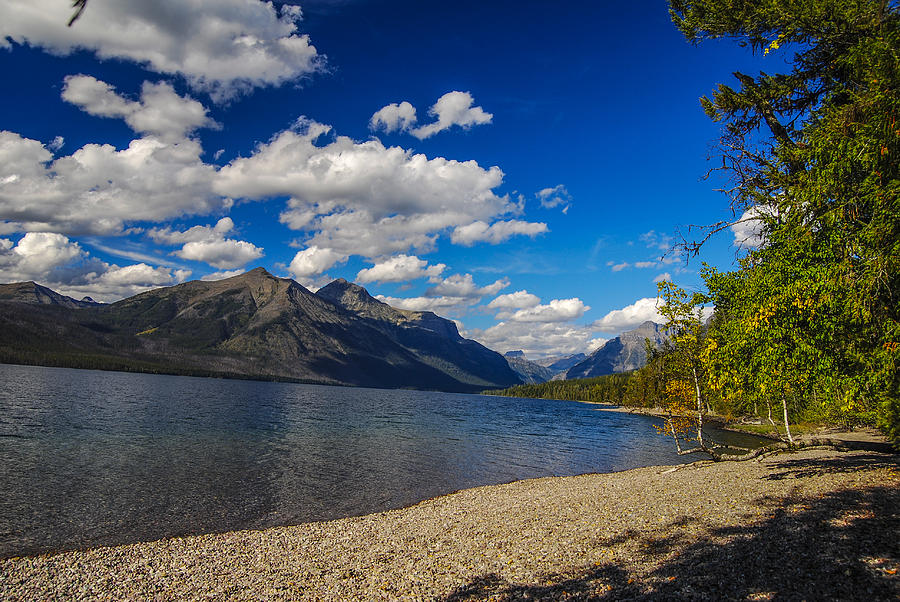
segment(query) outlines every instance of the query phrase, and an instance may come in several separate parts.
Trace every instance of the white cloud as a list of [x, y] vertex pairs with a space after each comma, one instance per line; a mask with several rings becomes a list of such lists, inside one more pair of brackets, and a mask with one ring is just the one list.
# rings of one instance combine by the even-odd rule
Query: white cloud
[[320, 248], [316, 246], [311, 246], [298, 252], [291, 262], [288, 269], [291, 274], [298, 278], [307, 278], [321, 273], [338, 263], [341, 263], [347, 260], [347, 256], [333, 251], [326, 248]]
[[441, 96], [427, 113], [436, 119], [432, 123], [416, 127], [417, 116], [415, 107], [407, 101], [399, 103], [391, 103], [383, 107], [373, 114], [369, 122], [370, 129], [374, 131], [382, 130], [388, 133], [399, 131], [407, 132], [420, 139], [424, 139], [455, 126], [467, 129], [475, 125], [491, 123], [493, 115], [484, 111], [480, 106], [473, 106], [474, 100], [470, 92], [452, 91]]
[[656, 276], [653, 280], [654, 283], [657, 283], [667, 281], [672, 281], [672, 277], [670, 273], [666, 272], [665, 272]]
[[548, 231], [546, 223], [535, 223], [518, 220], [499, 221], [489, 225], [483, 221], [479, 220], [467, 225], [456, 227], [451, 235], [451, 239], [453, 243], [465, 246], [472, 246], [478, 242], [486, 242], [492, 244], [500, 244], [515, 235], [526, 235], [532, 237]]
[[211, 273], [204, 276], [199, 279], [205, 281], [216, 281], [225, 279], [229, 278], [245, 273], [245, 269], [236, 269], [234, 270], [227, 270], [216, 272]]
[[561, 184], [551, 188], [545, 188], [539, 191], [536, 195], [542, 207], [547, 208], [552, 208], [564, 205], [562, 212], [567, 213], [571, 205], [572, 197], [564, 185]]
[[501, 295], [492, 300], [487, 306], [490, 309], [517, 309], [534, 307], [540, 304], [540, 298], [524, 290], [520, 290], [512, 293]]
[[473, 106], [474, 100], [470, 92], [452, 91], [441, 96], [428, 112], [436, 118], [435, 122], [410, 130], [411, 134], [420, 139], [424, 139], [455, 126], [469, 128], [474, 125], [491, 123], [493, 115], [484, 111], [480, 106]]
[[60, 150], [64, 146], [65, 142], [64, 138], [62, 136], [56, 135], [52, 141], [46, 144], [46, 148], [54, 153]]
[[126, 149], [118, 150], [111, 145], [87, 144], [70, 155], [56, 158], [38, 141], [25, 138], [14, 132], [0, 131], [0, 212], [9, 228], [19, 231], [53, 231], [68, 234], [90, 233], [99, 234], [120, 234], [126, 221], [158, 221], [189, 214], [206, 213], [229, 206], [231, 202], [210, 190], [216, 169], [200, 160], [202, 149], [197, 141], [186, 139], [174, 145], [152, 137], [132, 140]]
[[404, 101], [398, 104], [394, 103], [387, 105], [375, 113], [371, 118], [369, 124], [370, 129], [374, 131], [381, 129], [387, 133], [395, 131], [407, 131], [417, 122], [416, 110], [409, 102]]
[[182, 281], [190, 275], [190, 271], [148, 266], [143, 263], [126, 266], [108, 264], [90, 256], [79, 244], [58, 233], [38, 232], [28, 232], [14, 245], [10, 239], [0, 239], [0, 281], [7, 282], [33, 280], [64, 294], [78, 298], [88, 295], [96, 300], [111, 301], [135, 294], [156, 286], [172, 285]]
[[600, 337], [589, 340], [587, 345], [587, 349], [584, 353], [589, 355], [601, 347], [611, 339], [599, 338]]
[[147, 231], [147, 235], [156, 242], [166, 244], [181, 244], [191, 242], [196, 242], [220, 239], [234, 228], [234, 223], [232, 219], [226, 216], [220, 219], [215, 226], [194, 226], [185, 231], [176, 231], [169, 228], [152, 228]]
[[613, 333], [630, 330], [649, 320], [659, 323], [666, 321], [658, 312], [657, 298], [642, 298], [623, 308], [611, 311], [602, 318], [594, 322], [593, 326], [596, 330]]
[[320, 147], [314, 142], [331, 130], [329, 126], [301, 119], [296, 128], [279, 133], [269, 143], [260, 145], [250, 157], [237, 159], [221, 169], [216, 188], [222, 195], [246, 198], [289, 197], [288, 208], [281, 216], [282, 222], [294, 229], [310, 233], [304, 244], [344, 258], [354, 255], [377, 258], [415, 250], [420, 253], [433, 250], [438, 236], [446, 230], [513, 211], [517, 207], [505, 196], [499, 196], [492, 191], [502, 183], [503, 174], [497, 166], [485, 169], [473, 161], [460, 162], [439, 157], [431, 159], [398, 147], [385, 147], [377, 138], [359, 143], [340, 135]]
[[658, 233], [654, 230], [651, 230], [643, 234], [638, 238], [649, 248], [656, 249], [665, 252], [671, 251], [674, 241], [673, 237], [663, 234]]
[[238, 268], [264, 255], [263, 249], [249, 242], [225, 238], [226, 234], [234, 229], [234, 221], [227, 216], [220, 219], [215, 226], [194, 226], [185, 231], [177, 231], [170, 228], [153, 228], [147, 231], [147, 235], [156, 242], [164, 244], [183, 244], [182, 248], [172, 253], [183, 259], [205, 262], [221, 270]]
[[487, 329], [460, 330], [463, 336], [475, 339], [490, 348], [503, 353], [513, 350], [523, 350], [528, 357], [533, 360], [554, 356], [574, 354], [579, 352], [588, 353], [604, 343], [605, 339], [592, 338], [593, 328], [586, 326], [581, 326], [568, 323], [543, 323], [501, 322]]
[[494, 295], [501, 290], [510, 284], [509, 280], [505, 278], [498, 280], [491, 284], [483, 287], [478, 287], [474, 282], [472, 275], [468, 274], [454, 274], [434, 286], [427, 289], [425, 293], [426, 297], [438, 297], [442, 296], [447, 297], [462, 298], [476, 301], [485, 296]]
[[514, 322], [546, 323], [570, 321], [581, 317], [590, 307], [585, 305], [579, 298], [555, 299], [544, 305], [537, 305], [520, 309], [514, 312], [499, 312], [496, 319], [507, 320]]
[[0, 266], [3, 270], [5, 282], [20, 280], [45, 279], [51, 278], [53, 272], [78, 260], [87, 259], [87, 253], [77, 244], [61, 234], [37, 232], [25, 234], [15, 245], [10, 239], [0, 239], [4, 243], [0, 247]]
[[297, 32], [301, 14], [298, 6], [283, 6], [278, 11], [273, 3], [253, 0], [153, 0], [92, 0], [74, 26], [65, 28], [65, 7], [55, 0], [6, 0], [0, 4], [0, 47], [10, 47], [10, 41], [36, 46], [54, 54], [67, 55], [82, 48], [92, 51], [101, 59], [115, 58], [131, 60], [157, 73], [182, 74], [193, 88], [210, 93], [215, 99], [222, 100], [256, 86], [278, 85], [318, 71], [324, 62], [307, 36]]
[[174, 254], [184, 259], [197, 261], [201, 261], [220, 269], [229, 269], [243, 266], [247, 263], [263, 256], [263, 250], [249, 242], [229, 239], [197, 241], [187, 243]]
[[677, 261], [677, 258], [669, 258], [662, 261], [638, 261], [633, 263], [625, 261], [617, 264], [612, 261], [608, 261], [606, 265], [610, 267], [612, 272], [618, 272], [630, 268], [644, 269], [651, 268], [658, 268]]
[[356, 277], [356, 281], [361, 283], [374, 282], [403, 282], [423, 278], [438, 278], [446, 267], [444, 263], [428, 266], [428, 262], [415, 256], [410, 256], [401, 254], [377, 263], [371, 268], [367, 268], [359, 271]]
[[734, 235], [734, 244], [739, 247], [746, 248], [758, 248], [766, 241], [762, 233], [763, 224], [760, 210], [756, 207], [752, 207], [743, 212], [740, 219], [729, 227]]
[[449, 311], [463, 312], [479, 302], [483, 297], [495, 295], [501, 290], [509, 285], [509, 280], [504, 278], [482, 287], [476, 285], [471, 274], [454, 274], [444, 279], [426, 290], [424, 296], [408, 298], [377, 296], [377, 298], [394, 307], [416, 311], [432, 311], [439, 314]]
[[424, 297], [402, 298], [392, 297], [377, 295], [376, 298], [385, 303], [399, 309], [414, 311], [430, 311], [439, 314], [445, 311], [465, 308], [471, 304], [471, 300], [463, 297], [448, 297], [444, 296], [436, 297]]
[[221, 127], [208, 116], [206, 108], [196, 100], [178, 95], [169, 83], [143, 83], [140, 101], [131, 101], [116, 93], [114, 86], [86, 75], [70, 75], [65, 78], [62, 98], [94, 116], [121, 118], [136, 132], [157, 136], [168, 142], [177, 142], [198, 128], [216, 128]]

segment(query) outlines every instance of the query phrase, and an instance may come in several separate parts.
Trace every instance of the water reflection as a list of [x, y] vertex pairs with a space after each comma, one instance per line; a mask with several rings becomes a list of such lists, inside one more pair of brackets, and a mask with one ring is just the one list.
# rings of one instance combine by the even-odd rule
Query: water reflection
[[0, 365], [0, 480], [5, 494], [0, 498], [0, 556], [145, 540], [180, 534], [250, 528], [325, 519], [384, 510], [464, 488], [534, 477], [620, 470], [638, 466], [681, 462], [668, 441], [654, 433], [651, 418], [602, 412], [587, 404], [411, 391], [393, 391]]

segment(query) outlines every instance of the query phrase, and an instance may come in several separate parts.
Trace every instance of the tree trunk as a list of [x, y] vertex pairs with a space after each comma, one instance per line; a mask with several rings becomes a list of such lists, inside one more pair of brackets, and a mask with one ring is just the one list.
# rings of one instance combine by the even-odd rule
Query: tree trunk
[[781, 397], [783, 408], [783, 418], [787, 436], [790, 443], [793, 445], [794, 441], [790, 430], [788, 418], [788, 413], [786, 405], [786, 399], [783, 391], [782, 390]]
[[776, 435], [777, 433], [777, 428], [775, 424], [772, 416], [772, 412], [771, 403], [767, 396], [766, 402], [768, 413], [768, 419], [772, 427], [776, 429]]
[[698, 443], [700, 447], [705, 449], [702, 430], [703, 426], [703, 419], [702, 402], [696, 368], [697, 367], [693, 366], [691, 367], [696, 398], [698, 423], [697, 430]]

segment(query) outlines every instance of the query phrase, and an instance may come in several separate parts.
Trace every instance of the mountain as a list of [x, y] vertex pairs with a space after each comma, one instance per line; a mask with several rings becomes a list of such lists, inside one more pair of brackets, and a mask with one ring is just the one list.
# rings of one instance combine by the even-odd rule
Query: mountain
[[609, 374], [625, 372], [639, 368], [646, 364], [647, 358], [645, 343], [645, 339], [649, 339], [653, 345], [660, 346], [666, 339], [662, 326], [650, 321], [646, 321], [637, 328], [627, 332], [607, 342], [584, 360], [571, 367], [566, 373], [566, 379], [584, 378]]
[[42, 305], [52, 305], [73, 308], [93, 307], [99, 305], [89, 297], [85, 297], [80, 301], [70, 297], [62, 295], [48, 288], [30, 281], [5, 285], [0, 285], [0, 301], [9, 301]]
[[554, 372], [536, 362], [530, 361], [525, 358], [524, 352], [520, 351], [510, 351], [503, 355], [510, 367], [525, 384], [537, 384], [545, 382], [549, 380], [554, 376]]
[[341, 278], [316, 291], [316, 295], [355, 315], [366, 319], [369, 325], [400, 346], [413, 352], [420, 361], [448, 375], [474, 390], [482, 390], [489, 387], [494, 382], [518, 383], [519, 378], [499, 354], [472, 340], [462, 338], [454, 322], [427, 311], [421, 312], [397, 309], [370, 296], [364, 288]]
[[471, 391], [519, 383], [502, 356], [460, 336], [454, 323], [430, 313], [397, 310], [372, 298], [362, 288], [340, 280], [314, 294], [293, 280], [274, 277], [261, 267], [232, 278], [213, 282], [194, 281], [146, 292], [109, 305], [75, 301], [33, 283], [0, 285], [0, 361], [192, 374], [239, 376], [365, 386]]
[[549, 369], [554, 373], [564, 372], [588, 357], [583, 353], [578, 353], [576, 354], [567, 356], [546, 358], [542, 360], [537, 360], [537, 363]]

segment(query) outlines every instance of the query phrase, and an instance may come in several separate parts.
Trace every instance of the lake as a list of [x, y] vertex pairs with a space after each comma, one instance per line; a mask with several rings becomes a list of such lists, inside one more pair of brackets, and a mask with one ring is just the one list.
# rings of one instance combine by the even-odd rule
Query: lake
[[[651, 417], [605, 412], [583, 403], [401, 390], [383, 390], [6, 365], [0, 367], [0, 557], [157, 539], [168, 536], [290, 524], [384, 511], [469, 487], [537, 477], [611, 471], [694, 460], [676, 455], [671, 441], [655, 433]], [[714, 435], [739, 445], [758, 440], [720, 431]]]

